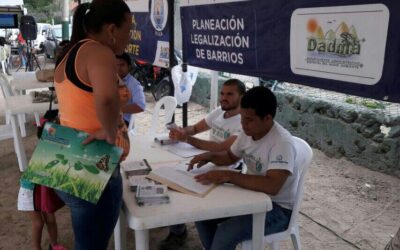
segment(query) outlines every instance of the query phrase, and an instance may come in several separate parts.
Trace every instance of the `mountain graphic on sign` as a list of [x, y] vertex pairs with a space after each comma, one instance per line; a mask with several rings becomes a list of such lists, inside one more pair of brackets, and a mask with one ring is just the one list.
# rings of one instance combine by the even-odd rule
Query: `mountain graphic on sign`
[[349, 30], [350, 35], [355, 39], [358, 40], [357, 32], [354, 26], [352, 25]]
[[335, 33], [331, 28], [330, 31], [329, 29], [325, 36], [325, 39], [330, 40], [334, 40], [336, 38]]
[[319, 25], [316, 31], [316, 38], [319, 39], [324, 39], [324, 34], [322, 29]]
[[341, 35], [339, 34], [345, 33], [349, 33], [349, 29], [347, 24], [344, 22], [342, 22], [338, 27], [336, 30], [336, 36], [338, 37]]

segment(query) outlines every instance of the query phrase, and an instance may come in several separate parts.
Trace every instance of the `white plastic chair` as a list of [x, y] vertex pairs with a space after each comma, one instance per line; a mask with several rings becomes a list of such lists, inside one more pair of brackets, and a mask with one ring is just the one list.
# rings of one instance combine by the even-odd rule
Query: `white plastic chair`
[[[4, 100], [9, 97], [14, 95], [14, 94], [9, 83], [9, 79], [7, 75], [6, 74], [0, 73], [0, 87], [2, 95]], [[6, 124], [9, 124], [10, 122], [10, 118], [7, 112], [6, 113]], [[22, 117], [19, 117], [20, 123], [22, 123], [23, 122]]]
[[[12, 127], [11, 125], [9, 116], [7, 112], [5, 112], [6, 116], [6, 123], [4, 124], [0, 124], [0, 141], [3, 140], [13, 138]], [[3, 90], [3, 88], [1, 84], [0, 85], [0, 93], [1, 91], [4, 98], [5, 96], [5, 91], [9, 91], [7, 90]], [[2, 81], [1, 78], [0, 81]]]
[[[2, 73], [0, 73], [0, 84], [3, 94], [4, 99], [11, 98], [15, 95], [11, 87], [11, 81], [12, 77]], [[26, 137], [25, 120], [25, 114], [20, 114], [22, 115], [18, 115], [18, 120], [22, 137]], [[35, 120], [36, 125], [40, 127], [40, 120], [39, 113], [37, 112], [33, 112]], [[6, 117], [7, 123], [9, 123], [9, 117]]]
[[1, 60], [0, 65], [0, 66], [2, 70], [3, 74], [7, 74], [6, 67], [6, 60]]
[[[268, 244], [270, 249], [274, 250], [278, 250], [280, 241], [286, 240], [290, 236], [295, 250], [300, 250], [301, 248], [299, 229], [297, 221], [298, 216], [303, 194], [304, 179], [313, 156], [313, 152], [310, 146], [302, 139], [297, 137], [293, 137], [294, 141], [294, 145], [296, 150], [296, 158], [295, 163], [299, 169], [300, 176], [298, 184], [297, 193], [295, 197], [295, 201], [290, 220], [289, 224], [288, 229], [282, 232], [277, 233], [268, 235], [264, 237], [264, 249], [266, 244]], [[249, 239], [249, 241], [242, 242], [242, 250], [252, 250], [252, 243]]]
[[0, 47], [0, 66], [2, 70], [3, 74], [7, 74], [6, 69], [6, 61], [7, 57], [5, 47], [1, 46]]
[[148, 129], [147, 134], [152, 135], [154, 135], [157, 131], [157, 129], [159, 125], [160, 119], [160, 115], [161, 107], [164, 106], [164, 120], [165, 124], [169, 123], [172, 119], [175, 110], [177, 105], [177, 101], [175, 97], [171, 96], [165, 96], [159, 100], [156, 104], [154, 108], [151, 122], [151, 126], [149, 130]]

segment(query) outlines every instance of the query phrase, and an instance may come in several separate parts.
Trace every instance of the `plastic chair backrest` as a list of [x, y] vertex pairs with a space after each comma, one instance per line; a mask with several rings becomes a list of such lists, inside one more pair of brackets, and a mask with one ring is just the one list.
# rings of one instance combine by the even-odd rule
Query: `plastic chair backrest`
[[1, 65], [0, 66], [3, 74], [7, 74], [6, 67], [6, 60], [1, 60]]
[[[300, 206], [302, 201], [304, 181], [309, 166], [310, 166], [313, 154], [311, 147], [303, 139], [293, 136], [294, 145], [296, 152], [296, 156], [295, 163], [298, 169], [300, 176], [297, 185], [297, 192], [295, 196], [294, 207], [293, 205], [292, 213], [288, 227], [285, 231], [273, 234], [268, 235], [264, 237], [264, 243], [270, 243], [273, 250], [279, 248], [279, 241], [283, 240], [291, 235], [293, 244], [295, 249], [301, 249], [299, 236], [298, 232], [297, 219], [299, 212]], [[252, 249], [251, 244], [250, 240], [242, 242], [242, 250], [248, 250]]]
[[165, 124], [169, 123], [172, 119], [175, 110], [177, 105], [177, 101], [175, 97], [171, 96], [165, 96], [159, 100], [156, 104], [154, 109], [151, 122], [151, 126], [147, 133], [148, 134], [154, 135], [157, 131], [158, 125], [159, 127], [160, 115], [161, 107], [164, 106], [164, 120]]
[[297, 219], [301, 204], [303, 195], [304, 188], [304, 184], [305, 176], [311, 163], [312, 158], [313, 156], [313, 152], [311, 148], [307, 142], [300, 138], [293, 136], [294, 144], [296, 151], [296, 155], [295, 164], [297, 165], [300, 176], [298, 183], [297, 193], [296, 193], [294, 206], [292, 212], [288, 228], [289, 231], [297, 222]]
[[3, 74], [7, 74], [6, 69], [6, 63], [7, 57], [6, 48], [2, 46], [0, 46], [0, 60], [1, 64], [0, 66], [2, 70]]
[[7, 75], [2, 73], [0, 73], [0, 84], [4, 97], [14, 96], [10, 85], [10, 81]]
[[[9, 120], [7, 116], [7, 111], [6, 113], [6, 124], [0, 124], [0, 140], [3, 140], [13, 138], [13, 136], [11, 124], [9, 124]], [[8, 83], [8, 78], [6, 78], [6, 76], [1, 73], [0, 74], [0, 92], [3, 96], [3, 99], [12, 95], [11, 88]]]

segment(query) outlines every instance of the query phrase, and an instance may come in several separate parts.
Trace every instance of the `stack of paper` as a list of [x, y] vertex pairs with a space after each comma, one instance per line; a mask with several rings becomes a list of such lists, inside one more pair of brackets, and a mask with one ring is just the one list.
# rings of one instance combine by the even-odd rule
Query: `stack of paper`
[[159, 136], [154, 138], [154, 141], [159, 144], [162, 145], [166, 145], [175, 144], [179, 142], [178, 140], [174, 140], [169, 138], [168, 134], [167, 136]]
[[131, 191], [136, 192], [138, 186], [141, 185], [153, 185], [157, 184], [153, 181], [147, 178], [146, 179], [147, 175], [133, 175], [128, 177], [128, 184]]
[[128, 180], [128, 184], [130, 188], [131, 191], [136, 192], [138, 184], [139, 185], [154, 185], [155, 183], [146, 178], [146, 174], [147, 176], [151, 170], [151, 168], [146, 159], [142, 159], [144, 160], [129, 162], [124, 162], [122, 165], [122, 169], [125, 176]]
[[136, 200], [138, 205], [141, 206], [149, 206], [154, 205], [165, 204], [169, 203], [169, 196], [167, 192], [167, 186], [163, 185], [139, 185], [137, 186], [136, 195]]
[[127, 162], [123, 163], [122, 168], [122, 169], [125, 174], [126, 178], [130, 177], [128, 176], [143, 175], [147, 175], [151, 170], [151, 168], [149, 164], [146, 159], [144, 159], [140, 161]]

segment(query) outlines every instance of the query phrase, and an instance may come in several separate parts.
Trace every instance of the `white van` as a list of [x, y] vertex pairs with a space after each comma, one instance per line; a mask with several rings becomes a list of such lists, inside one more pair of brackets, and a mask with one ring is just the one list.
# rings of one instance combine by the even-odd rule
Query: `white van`
[[37, 38], [34, 42], [34, 48], [35, 48], [39, 49], [41, 44], [44, 42], [47, 36], [48, 29], [49, 30], [52, 26], [52, 25], [48, 23], [37, 23]]
[[[60, 24], [56, 24], [49, 28], [47, 32], [47, 36], [45, 40], [43, 42], [43, 48], [45, 53], [48, 58], [54, 58], [55, 54], [55, 52], [58, 48], [59, 43], [62, 41], [62, 25]], [[73, 25], [69, 24], [69, 39], [70, 39], [72, 32], [72, 26]]]

